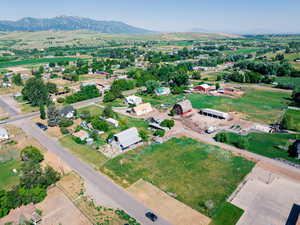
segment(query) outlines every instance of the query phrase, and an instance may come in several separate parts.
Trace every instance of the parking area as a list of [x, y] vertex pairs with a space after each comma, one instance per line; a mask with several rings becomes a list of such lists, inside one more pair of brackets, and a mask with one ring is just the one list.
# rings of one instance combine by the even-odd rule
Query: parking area
[[295, 181], [279, 175], [275, 174], [260, 167], [256, 166], [248, 177], [247, 181], [236, 194], [231, 201], [233, 204], [245, 210], [245, 212], [236, 225], [282, 225], [286, 224], [287, 219], [294, 204], [300, 204], [300, 184]]

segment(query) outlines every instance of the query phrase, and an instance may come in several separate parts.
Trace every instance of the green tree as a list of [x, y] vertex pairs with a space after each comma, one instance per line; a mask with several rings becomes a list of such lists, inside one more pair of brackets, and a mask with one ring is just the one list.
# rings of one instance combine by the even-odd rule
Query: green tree
[[94, 118], [91, 123], [94, 129], [95, 129], [106, 132], [109, 130], [109, 125], [106, 121], [98, 119], [99, 118]]
[[162, 121], [160, 125], [163, 127], [166, 127], [170, 129], [173, 127], [174, 127], [175, 123], [174, 120], [166, 120]]
[[45, 106], [44, 105], [40, 105], [39, 109], [40, 113], [40, 118], [43, 120], [47, 119], [46, 118]]
[[220, 89], [220, 85], [221, 84], [217, 83], [215, 85], [216, 90]]
[[31, 103], [32, 106], [37, 106], [47, 104], [49, 101], [49, 94], [48, 90], [46, 86], [43, 82], [42, 80], [35, 78], [31, 78], [29, 79], [28, 79], [22, 91], [23, 98]]
[[23, 81], [20, 74], [15, 74], [17, 75], [13, 75], [12, 80], [13, 83], [18, 86], [22, 86], [23, 85]]
[[147, 132], [143, 129], [139, 130], [139, 135], [144, 142], [148, 141], [149, 137]]
[[158, 81], [154, 80], [149, 80], [145, 82], [146, 89], [148, 94], [153, 94], [155, 89], [159, 87], [160, 85]]
[[48, 106], [47, 114], [48, 120], [48, 126], [53, 127], [58, 125], [61, 118], [60, 119], [60, 114], [58, 109], [55, 109], [57, 108], [53, 105], [49, 105], [51, 106]]
[[295, 88], [292, 94], [292, 98], [295, 103], [300, 104], [300, 88], [296, 88], [296, 90]]
[[39, 151], [39, 149], [33, 146], [29, 146], [24, 148], [21, 150], [20, 156], [23, 161], [33, 161], [34, 163], [38, 163], [42, 161], [44, 158], [43, 154]]
[[52, 94], [56, 93], [58, 91], [57, 86], [55, 83], [47, 82], [46, 85], [48, 92]]
[[163, 136], [165, 135], [165, 131], [163, 130], [157, 130], [154, 132], [154, 136], [164, 137]]
[[112, 118], [114, 115], [114, 113], [111, 106], [106, 106], [103, 111], [102, 116], [106, 118]]

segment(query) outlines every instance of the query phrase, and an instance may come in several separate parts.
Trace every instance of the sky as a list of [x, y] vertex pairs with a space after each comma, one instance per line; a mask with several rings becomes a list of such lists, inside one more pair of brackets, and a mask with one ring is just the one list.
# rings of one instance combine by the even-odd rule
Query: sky
[[233, 33], [265, 32], [266, 33], [300, 33], [300, 0], [2, 0], [0, 6], [0, 20], [16, 20], [25, 17], [30, 17], [45, 18], [63, 15], [86, 17], [99, 20], [108, 20], [121, 21], [139, 27], [157, 31], [189, 31], [196, 28], [201, 30]]

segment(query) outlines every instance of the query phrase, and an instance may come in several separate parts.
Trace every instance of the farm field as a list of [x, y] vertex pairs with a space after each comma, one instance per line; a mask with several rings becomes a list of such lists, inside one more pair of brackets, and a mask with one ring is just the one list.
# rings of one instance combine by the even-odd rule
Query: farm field
[[8, 189], [12, 187], [13, 185], [17, 184], [19, 180], [19, 176], [12, 171], [13, 169], [17, 169], [20, 167], [21, 163], [19, 160], [15, 159], [16, 160], [11, 160], [3, 162], [0, 162], [0, 190], [3, 189]]
[[12, 67], [16, 66], [25, 65], [35, 64], [46, 63], [56, 62], [67, 61], [75, 61], [79, 59], [75, 57], [57, 57], [55, 58], [48, 58], [34, 59], [22, 60], [18, 61], [0, 62], [0, 68]]
[[290, 95], [286, 93], [267, 91], [255, 89], [245, 89], [246, 93], [242, 97], [238, 98], [233, 98], [218, 96], [212, 96], [197, 94], [192, 94], [187, 97], [192, 103], [193, 107], [198, 109], [203, 108], [211, 108], [222, 111], [229, 112], [235, 111], [241, 113], [244, 119], [251, 120], [251, 121], [269, 123], [276, 122], [280, 118], [284, 108], [286, 108], [290, 102]]
[[271, 158], [275, 159], [278, 158], [287, 160], [295, 163], [300, 164], [300, 161], [296, 159], [292, 158], [288, 156], [288, 152], [282, 149], [278, 148], [278, 146], [288, 147], [288, 146], [292, 144], [293, 143], [289, 141], [294, 139], [299, 138], [299, 135], [291, 134], [280, 134], [258, 133], [253, 133], [249, 134], [246, 136], [241, 136], [237, 134], [233, 133], [226, 133], [227, 137], [226, 143], [233, 145], [237, 145], [238, 142], [243, 138], [247, 139], [249, 144], [246, 148], [248, 151]]
[[234, 191], [237, 186], [250, 171], [255, 164], [241, 157], [237, 157], [226, 151], [221, 150], [217, 147], [204, 144], [188, 138], [174, 138], [162, 144], [156, 144], [130, 151], [105, 163], [101, 170], [121, 185], [126, 187], [134, 183], [141, 178], [153, 184], [165, 192], [170, 192], [177, 196], [176, 199], [213, 218], [219, 213], [218, 211], [223, 205], [227, 197]]

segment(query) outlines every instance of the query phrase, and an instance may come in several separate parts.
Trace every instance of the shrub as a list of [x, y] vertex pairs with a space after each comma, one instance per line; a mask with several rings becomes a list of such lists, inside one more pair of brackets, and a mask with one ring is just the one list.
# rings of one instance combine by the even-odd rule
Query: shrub
[[65, 127], [63, 128], [69, 127], [73, 125], [73, 121], [72, 120], [65, 117], [61, 118], [61, 119], [59, 123], [59, 127], [62, 127], [60, 128]]
[[69, 130], [64, 127], [61, 127], [60, 130], [62, 134], [69, 134]]
[[57, 99], [57, 102], [60, 103], [64, 103], [65, 102], [65, 98], [60, 97], [60, 98]]
[[175, 123], [174, 120], [166, 120], [162, 121], [160, 125], [163, 127], [166, 127], [170, 129], [173, 127], [174, 127]]
[[165, 131], [163, 130], [157, 130], [154, 132], [154, 136], [164, 137], [163, 136], [165, 135]]
[[106, 121], [95, 118], [95, 119], [92, 120], [92, 124], [93, 128], [101, 131], [107, 132], [109, 128], [109, 124]]
[[140, 130], [139, 133], [139, 135], [143, 141], [148, 141], [148, 135], [146, 131], [144, 130]]
[[41, 162], [44, 158], [43, 154], [35, 147], [33, 146], [28, 146], [28, 147], [23, 148], [20, 155], [22, 160], [25, 161], [32, 161], [36, 163], [37, 163]]

